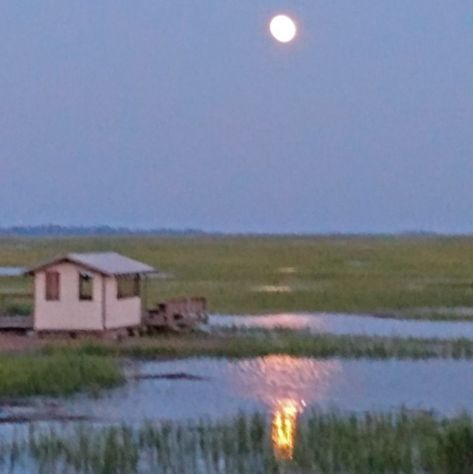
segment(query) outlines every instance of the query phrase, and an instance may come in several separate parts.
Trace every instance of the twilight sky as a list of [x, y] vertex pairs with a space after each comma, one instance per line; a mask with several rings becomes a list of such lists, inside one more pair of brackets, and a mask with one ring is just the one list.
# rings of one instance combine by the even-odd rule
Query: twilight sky
[[[473, 232], [473, 2], [462, 0], [157, 0], [123, 1], [5, 0], [0, 3], [0, 225], [54, 223], [70, 225], [108, 224], [135, 227], [201, 228], [206, 230], [286, 232], [392, 232], [420, 229], [447, 232]], [[299, 35], [292, 44], [278, 44], [269, 35], [266, 27], [273, 13], [288, 12], [298, 21]]]

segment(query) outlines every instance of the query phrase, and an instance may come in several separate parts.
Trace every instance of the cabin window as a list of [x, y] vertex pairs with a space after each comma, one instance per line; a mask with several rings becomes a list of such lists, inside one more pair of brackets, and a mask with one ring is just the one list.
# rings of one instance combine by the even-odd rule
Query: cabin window
[[93, 299], [93, 275], [87, 272], [80, 272], [79, 277], [79, 299], [85, 301], [89, 300], [89, 301]]
[[49, 271], [45, 273], [45, 297], [47, 301], [58, 301], [60, 298], [59, 286], [60, 284], [60, 276], [59, 272]]
[[121, 276], [117, 277], [117, 297], [118, 299], [135, 297], [140, 296], [140, 275], [134, 275], [130, 276]]

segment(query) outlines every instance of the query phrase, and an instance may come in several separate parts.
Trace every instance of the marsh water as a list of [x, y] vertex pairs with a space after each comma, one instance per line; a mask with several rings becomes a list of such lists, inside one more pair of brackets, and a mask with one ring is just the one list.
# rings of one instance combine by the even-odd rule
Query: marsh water
[[[106, 392], [98, 398], [82, 395], [54, 402], [53, 410], [78, 416], [89, 416], [98, 422], [138, 424], [146, 420], [180, 420], [202, 418], [222, 418], [245, 412], [259, 411], [273, 414], [282, 408], [291, 408], [299, 413], [311, 407], [325, 410], [333, 408], [343, 411], [360, 412], [369, 410], [388, 411], [404, 407], [411, 410], [432, 410], [440, 414], [450, 416], [464, 410], [473, 412], [473, 363], [469, 361], [439, 360], [414, 361], [386, 360], [359, 360], [299, 358], [282, 355], [273, 355], [265, 357], [231, 361], [223, 359], [195, 358], [162, 362], [147, 362], [133, 363], [128, 369], [129, 382], [123, 387]], [[49, 403], [44, 398], [40, 403]]]
[[[409, 411], [431, 411], [438, 415], [450, 417], [465, 411], [473, 415], [473, 361], [448, 359], [406, 360], [388, 360], [294, 357], [283, 355], [271, 355], [264, 357], [230, 360], [223, 358], [193, 358], [163, 361], [123, 361], [127, 382], [124, 386], [94, 395], [82, 394], [67, 398], [34, 397], [0, 405], [0, 436], [4, 439], [27, 438], [31, 426], [47, 430], [56, 427], [66, 433], [77, 425], [71, 421], [86, 420], [88, 430], [90, 426], [128, 425], [138, 428], [148, 421], [188, 421], [204, 419], [215, 420], [230, 418], [241, 413], [263, 412], [268, 418], [272, 446], [278, 458], [291, 460], [296, 441], [295, 433], [304, 416], [314, 409], [323, 411], [334, 410], [342, 413], [389, 412], [403, 408]], [[214, 328], [229, 327], [257, 327], [270, 329], [280, 327], [317, 333], [435, 338], [473, 337], [473, 322], [438, 322], [399, 320], [362, 316], [334, 314], [285, 314], [262, 316], [210, 316], [210, 326]], [[27, 458], [25, 465], [10, 471], [23, 474], [33, 471], [34, 460]]]
[[[180, 420], [205, 417], [220, 418], [234, 415], [242, 411], [259, 411], [274, 413], [281, 406], [290, 406], [299, 413], [310, 407], [324, 409], [335, 408], [342, 411], [393, 410], [402, 406], [414, 410], [432, 410], [443, 415], [452, 415], [462, 410], [473, 411], [473, 362], [460, 360], [367, 360], [299, 358], [281, 355], [236, 360], [201, 358], [147, 362], [127, 361], [126, 366], [128, 381], [123, 387], [104, 392], [99, 396], [80, 395], [61, 399], [34, 398], [26, 401], [25, 406], [0, 405], [0, 422], [15, 416], [25, 419], [78, 419], [85, 417], [104, 423], [139, 423], [151, 419]], [[210, 316], [210, 326], [215, 328], [237, 326], [270, 328], [281, 327], [299, 330], [306, 329], [312, 333], [359, 334], [385, 336], [450, 338], [459, 337], [473, 337], [473, 322], [439, 322], [400, 320], [339, 314], [283, 314], [263, 316]]]
[[211, 315], [209, 319], [210, 328], [251, 328], [272, 329], [279, 328], [295, 330], [306, 330], [314, 334], [320, 334], [327, 333], [339, 335], [387, 336], [448, 339], [457, 338], [466, 338], [473, 339], [473, 322], [463, 321], [434, 321], [387, 318], [368, 315], [360, 315], [336, 313], [291, 313], [287, 314], [277, 314], [253, 316], [227, 315]]
[[23, 275], [26, 269], [22, 267], [12, 267], [0, 266], [0, 277], [14, 277]]
[[[264, 357], [235, 360], [204, 358], [194, 358], [156, 362], [127, 362], [126, 370], [128, 381], [123, 387], [104, 392], [98, 397], [83, 394], [61, 399], [34, 398], [27, 406], [4, 407], [0, 414], [5, 417], [11, 412], [45, 414], [51, 417], [49, 421], [41, 421], [41, 415], [34, 424], [38, 429], [54, 427], [65, 430], [74, 425], [57, 422], [55, 416], [70, 416], [74, 419], [85, 417], [96, 426], [124, 424], [138, 428], [146, 421], [182, 421], [204, 419], [224, 419], [243, 413], [261, 412], [269, 417], [273, 448], [278, 458], [291, 459], [295, 443], [295, 433], [301, 418], [312, 409], [325, 410], [335, 409], [340, 412], [393, 411], [401, 409], [416, 411], [431, 411], [442, 416], [453, 416], [464, 411], [473, 413], [473, 362], [461, 360], [365, 360], [300, 358], [283, 355], [272, 355]], [[3, 439], [27, 437], [29, 424], [17, 426], [11, 423], [0, 423], [0, 434]], [[26, 464], [26, 468], [17, 468], [12, 472], [26, 474], [34, 464]]]

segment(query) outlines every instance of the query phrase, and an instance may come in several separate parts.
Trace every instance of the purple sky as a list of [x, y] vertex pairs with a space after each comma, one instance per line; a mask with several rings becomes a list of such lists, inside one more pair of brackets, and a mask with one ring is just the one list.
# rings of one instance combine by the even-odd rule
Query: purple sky
[[[136, 227], [165, 227], [231, 231], [301, 232], [391, 232], [420, 229], [448, 232], [473, 232], [473, 2], [462, 0], [302, 0], [294, 1], [256, 0], [30, 1], [5, 0], [0, 5], [0, 225], [52, 223], [71, 225], [109, 224]], [[288, 45], [277, 44], [266, 32], [270, 16], [282, 11], [294, 15], [301, 31], [296, 41]]]

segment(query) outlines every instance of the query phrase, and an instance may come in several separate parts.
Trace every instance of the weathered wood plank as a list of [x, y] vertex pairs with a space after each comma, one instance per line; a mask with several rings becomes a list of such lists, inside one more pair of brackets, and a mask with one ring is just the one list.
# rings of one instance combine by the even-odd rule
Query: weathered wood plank
[[33, 318], [30, 316], [4, 316], [0, 315], [0, 330], [28, 330], [33, 328]]

